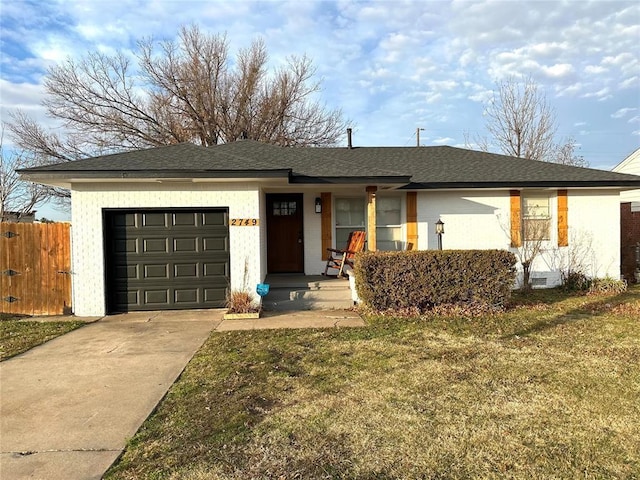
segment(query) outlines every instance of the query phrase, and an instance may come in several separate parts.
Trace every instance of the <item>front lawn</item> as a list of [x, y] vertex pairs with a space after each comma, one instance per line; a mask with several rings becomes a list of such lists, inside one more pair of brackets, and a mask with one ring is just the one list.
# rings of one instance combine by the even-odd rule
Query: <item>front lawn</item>
[[60, 321], [44, 322], [24, 320], [17, 316], [8, 314], [0, 313], [0, 361], [24, 352], [36, 346], [80, 327], [86, 323], [79, 321]]
[[618, 297], [568, 297], [556, 291], [540, 291], [514, 299], [517, 306], [505, 314], [477, 318], [373, 319], [368, 327], [357, 329], [256, 331], [213, 333], [156, 410], [132, 439], [120, 461], [108, 472], [107, 479], [253, 479], [274, 478], [298, 479], [533, 478], [636, 478], [640, 477], [640, 290], [639, 286]]

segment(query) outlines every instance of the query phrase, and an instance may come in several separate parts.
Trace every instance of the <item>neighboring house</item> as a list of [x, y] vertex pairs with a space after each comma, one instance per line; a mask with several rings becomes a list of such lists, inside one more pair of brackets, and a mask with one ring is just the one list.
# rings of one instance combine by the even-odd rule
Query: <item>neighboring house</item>
[[[640, 281], [640, 189], [622, 192], [620, 197], [621, 221], [621, 234], [620, 238], [621, 256], [621, 269], [625, 279], [636, 282]], [[640, 148], [632, 153], [612, 170], [615, 172], [626, 173], [636, 175], [640, 175]]]
[[28, 212], [24, 212], [4, 211], [0, 217], [0, 222], [26, 223], [34, 223], [36, 211]]
[[553, 164], [443, 146], [429, 147], [290, 148], [267, 145], [249, 140], [211, 147], [183, 144], [92, 158], [56, 165], [20, 170], [23, 179], [72, 189], [74, 311], [78, 316], [99, 315], [115, 311], [221, 307], [227, 287], [252, 290], [269, 273], [321, 274], [324, 270], [328, 247], [343, 246], [350, 231], [366, 229], [369, 250], [437, 249], [436, 221], [444, 221], [443, 248], [448, 249], [521, 249], [524, 225], [544, 224], [545, 252], [532, 266], [535, 285], [558, 285], [562, 270], [579, 265], [591, 275], [619, 277], [620, 254], [617, 240], [620, 228], [619, 197], [621, 189], [640, 188], [640, 177], [591, 169]]

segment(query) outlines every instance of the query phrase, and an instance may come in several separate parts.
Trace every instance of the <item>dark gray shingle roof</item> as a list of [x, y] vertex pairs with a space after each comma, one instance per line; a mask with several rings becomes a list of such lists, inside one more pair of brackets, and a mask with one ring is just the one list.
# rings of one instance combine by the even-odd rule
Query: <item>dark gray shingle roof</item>
[[96, 157], [67, 163], [21, 170], [24, 178], [112, 178], [127, 178], [163, 176], [221, 178], [234, 176], [239, 178], [288, 177], [291, 183], [349, 182], [366, 179], [383, 183], [403, 184], [407, 188], [417, 189], [434, 188], [538, 187], [605, 186], [640, 187], [640, 177], [601, 170], [561, 165], [445, 146], [421, 147], [294, 148], [280, 147], [247, 140], [210, 147], [203, 147], [191, 144], [182, 144]]

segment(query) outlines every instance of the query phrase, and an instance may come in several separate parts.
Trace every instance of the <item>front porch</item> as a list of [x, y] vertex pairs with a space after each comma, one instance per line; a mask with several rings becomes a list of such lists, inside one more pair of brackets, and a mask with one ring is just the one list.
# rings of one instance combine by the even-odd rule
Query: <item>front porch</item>
[[348, 279], [329, 276], [317, 275], [285, 274], [268, 274], [264, 282], [270, 285], [269, 293], [264, 297], [262, 303], [265, 311], [291, 311], [347, 309], [353, 307], [353, 301]]

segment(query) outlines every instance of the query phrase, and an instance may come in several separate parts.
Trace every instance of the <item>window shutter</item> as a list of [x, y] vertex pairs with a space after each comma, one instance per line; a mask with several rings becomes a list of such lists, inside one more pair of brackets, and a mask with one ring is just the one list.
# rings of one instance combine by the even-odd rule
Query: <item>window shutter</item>
[[510, 190], [510, 222], [511, 244], [512, 247], [519, 247], [522, 245], [521, 236], [521, 195], [519, 190]]
[[321, 195], [322, 208], [321, 219], [321, 249], [322, 247], [321, 258], [326, 261], [328, 253], [327, 249], [332, 247], [332, 217], [331, 192], [322, 192]]
[[406, 217], [407, 239], [407, 250], [417, 250], [418, 245], [417, 244], [418, 237], [417, 228], [417, 192], [408, 192], [406, 196]]
[[568, 201], [567, 190], [558, 190], [557, 198], [558, 236], [558, 246], [561, 247], [568, 246], [569, 242], [568, 235]]

